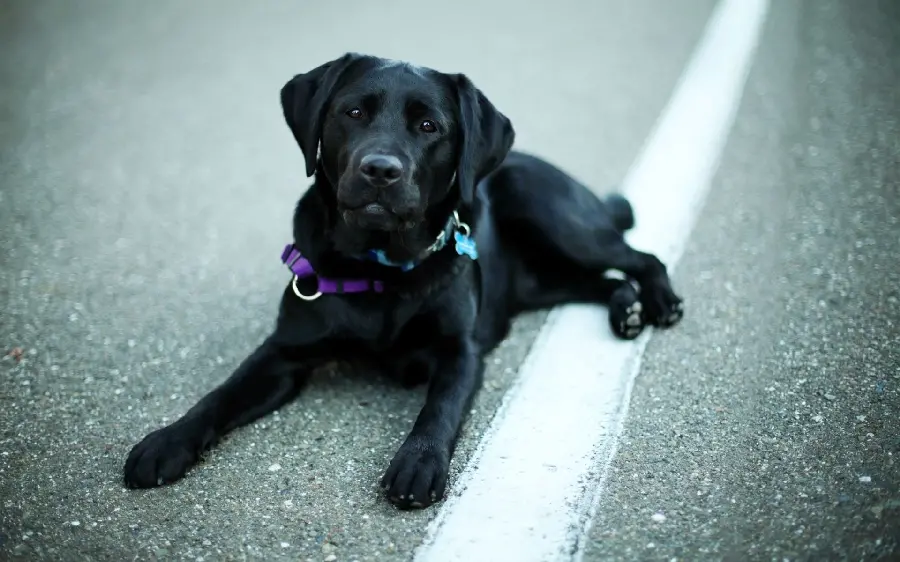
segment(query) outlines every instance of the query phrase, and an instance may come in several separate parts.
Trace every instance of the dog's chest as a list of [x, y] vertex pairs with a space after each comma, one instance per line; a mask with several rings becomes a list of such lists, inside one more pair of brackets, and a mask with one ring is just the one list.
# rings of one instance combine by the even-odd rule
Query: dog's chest
[[403, 303], [397, 306], [381, 308], [377, 307], [370, 309], [357, 309], [348, 314], [343, 319], [341, 330], [343, 338], [352, 340], [371, 351], [377, 353], [387, 352], [396, 346], [401, 341], [408, 338], [411, 331], [421, 330], [425, 324], [418, 308], [410, 303]]

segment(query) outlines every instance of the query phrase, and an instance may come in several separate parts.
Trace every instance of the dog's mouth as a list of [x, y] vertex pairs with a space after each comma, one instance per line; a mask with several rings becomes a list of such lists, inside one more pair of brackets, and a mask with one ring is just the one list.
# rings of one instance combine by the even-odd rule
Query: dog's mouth
[[367, 230], [390, 231], [396, 231], [409, 230], [414, 226], [415, 222], [399, 216], [380, 203], [376, 202], [372, 202], [355, 208], [346, 208], [341, 211], [341, 215], [346, 224]]

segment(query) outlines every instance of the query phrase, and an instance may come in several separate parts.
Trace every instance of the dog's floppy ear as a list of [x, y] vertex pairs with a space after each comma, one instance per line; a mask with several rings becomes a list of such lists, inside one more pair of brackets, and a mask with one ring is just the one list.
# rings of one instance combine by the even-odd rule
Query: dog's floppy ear
[[457, 176], [461, 198], [464, 204], [471, 204], [474, 199], [477, 183], [497, 168], [506, 157], [514, 142], [515, 132], [509, 119], [499, 111], [465, 75], [457, 73], [456, 78], [460, 114], [459, 129], [461, 135]]
[[285, 120], [305, 157], [307, 177], [312, 176], [316, 170], [318, 149], [324, 118], [324, 114], [331, 96], [341, 76], [351, 63], [361, 57], [353, 53], [348, 53], [341, 57], [321, 65], [305, 73], [296, 75], [281, 88], [281, 103]]

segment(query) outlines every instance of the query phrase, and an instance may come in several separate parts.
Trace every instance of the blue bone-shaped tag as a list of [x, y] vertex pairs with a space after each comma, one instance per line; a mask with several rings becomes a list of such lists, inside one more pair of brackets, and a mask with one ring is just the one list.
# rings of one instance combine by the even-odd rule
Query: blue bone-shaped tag
[[458, 231], [454, 233], [454, 235], [456, 252], [460, 255], [466, 255], [473, 260], [478, 260], [478, 254], [475, 241], [470, 237]]

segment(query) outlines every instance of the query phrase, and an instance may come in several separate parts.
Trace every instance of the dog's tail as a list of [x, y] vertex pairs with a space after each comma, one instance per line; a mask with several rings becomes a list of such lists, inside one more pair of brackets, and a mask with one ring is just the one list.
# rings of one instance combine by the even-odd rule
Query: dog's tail
[[615, 227], [619, 231], [624, 232], [634, 227], [635, 223], [635, 219], [632, 207], [625, 197], [617, 193], [613, 193], [605, 197], [604, 201], [607, 206]]

